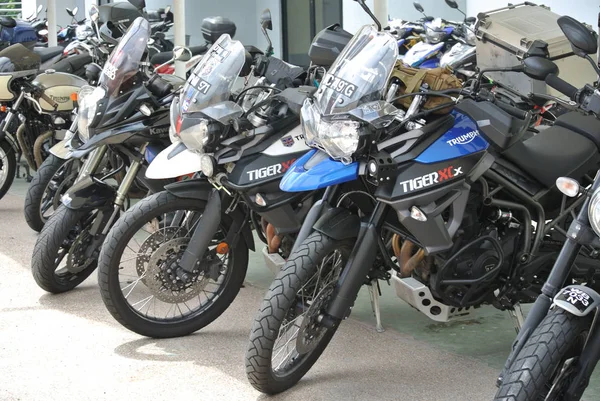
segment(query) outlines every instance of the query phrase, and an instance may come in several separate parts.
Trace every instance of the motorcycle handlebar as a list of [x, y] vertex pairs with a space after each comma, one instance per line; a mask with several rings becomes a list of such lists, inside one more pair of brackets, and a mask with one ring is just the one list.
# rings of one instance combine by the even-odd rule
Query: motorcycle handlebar
[[510, 105], [507, 103], [497, 99], [495, 99], [493, 103], [509, 114], [515, 117], [523, 120], [527, 118], [527, 116], [528, 112], [525, 111]]
[[546, 77], [545, 81], [549, 86], [553, 88], [567, 96], [572, 100], [576, 100], [578, 89], [574, 86], [554, 74], [550, 74]]

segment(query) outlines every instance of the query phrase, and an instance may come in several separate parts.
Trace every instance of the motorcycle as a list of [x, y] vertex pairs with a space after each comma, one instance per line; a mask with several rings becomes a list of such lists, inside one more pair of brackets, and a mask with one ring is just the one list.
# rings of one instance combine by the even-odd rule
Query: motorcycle
[[[173, 76], [161, 76], [147, 71], [149, 64], [143, 61], [150, 32], [150, 24], [140, 16], [135, 20], [112, 53], [102, 71], [97, 88], [85, 87], [79, 92], [77, 123], [77, 135], [70, 138], [71, 156], [77, 158], [88, 155], [75, 183], [61, 198], [62, 205], [52, 215], [41, 231], [34, 248], [32, 263], [33, 276], [40, 287], [49, 292], [54, 293], [69, 291], [78, 285], [95, 270], [101, 245], [108, 231], [126, 205], [130, 189], [139, 184], [153, 192], [161, 191], [165, 181], [146, 180], [143, 176], [150, 155], [167, 146], [169, 125], [168, 108], [178, 87], [184, 84], [182, 80]], [[117, 157], [117, 163], [107, 174], [99, 170], [108, 150]], [[125, 170], [117, 188], [113, 187], [111, 179]], [[183, 47], [173, 51], [182, 58]]]
[[[70, 124], [72, 111], [75, 107], [72, 96], [88, 83], [77, 76], [54, 70], [39, 74], [40, 58], [33, 52], [20, 44], [16, 44], [0, 51], [0, 100], [5, 117], [0, 124], [0, 143], [2, 164], [0, 178], [0, 198], [4, 196], [12, 184], [17, 171], [17, 163], [23, 155], [27, 163], [27, 176], [30, 168], [36, 170], [48, 154], [49, 147], [53, 145], [56, 132], [66, 129]], [[77, 56], [72, 59], [87, 58], [84, 56]]]
[[[590, 137], [600, 126], [586, 124], [584, 130], [573, 122], [580, 118], [576, 112], [559, 117], [555, 125], [531, 135], [531, 115], [492, 98], [479, 99], [478, 79], [469, 90], [462, 88], [429, 93], [451, 98], [447, 103], [419, 112], [420, 96], [427, 96], [427, 89], [403, 95], [416, 97], [406, 113], [393, 105], [398, 89], [388, 83], [399, 52], [393, 36], [366, 25], [356, 34], [328, 72], [315, 96], [306, 96], [301, 115], [304, 135], [309, 145], [317, 147], [292, 165], [280, 183], [283, 191], [311, 190], [315, 182], [329, 187], [322, 200], [311, 209], [294, 244], [294, 250], [271, 285], [252, 327], [246, 359], [248, 381], [260, 392], [277, 393], [289, 389], [303, 377], [325, 349], [342, 321], [348, 317], [361, 286], [368, 284], [378, 328], [381, 328], [378, 296], [379, 280], [391, 280], [399, 297], [434, 321], [443, 322], [469, 314], [472, 309], [486, 304], [512, 313], [517, 325], [522, 318], [520, 303], [533, 301], [560, 250], [571, 212], [581, 206], [582, 200], [569, 201], [553, 186], [556, 178], [567, 174], [582, 180], [600, 165], [600, 153]], [[522, 64], [503, 71], [521, 72], [540, 80], [559, 72], [555, 64], [541, 57], [529, 57]], [[368, 207], [341, 207], [331, 197], [340, 185], [354, 179], [364, 187], [353, 195], [369, 199]], [[580, 278], [600, 266], [596, 259], [580, 255], [577, 269], [571, 270], [572, 277]], [[327, 175], [321, 173], [324, 164], [328, 164]], [[357, 2], [370, 14], [363, 0]], [[439, 116], [432, 113], [448, 110]]]
[[[600, 336], [598, 332], [598, 314], [600, 302], [598, 279], [598, 270], [589, 269], [584, 280], [574, 282], [569, 280], [574, 270], [579, 269], [582, 254], [597, 259], [600, 246], [600, 221], [598, 212], [600, 208], [600, 169], [590, 186], [581, 185], [578, 179], [563, 177], [557, 178], [556, 185], [565, 196], [584, 202], [566, 231], [566, 240], [542, 289], [517, 336], [498, 382], [499, 388], [494, 400], [522, 401], [535, 399], [580, 401], [600, 357]], [[600, 94], [595, 86], [587, 85], [580, 90], [554, 75], [547, 83], [571, 99], [578, 107], [582, 115], [575, 120], [573, 128], [593, 139], [596, 146], [600, 144], [599, 130], [591, 130], [584, 126], [586, 120], [591, 127], [598, 126], [597, 119], [600, 114]], [[588, 55], [597, 53], [597, 35], [571, 17], [563, 16], [556, 21], [571, 44], [575, 54], [588, 60], [600, 75], [600, 70]]]
[[[475, 36], [471, 27], [476, 19], [465, 17], [464, 23], [456, 23], [437, 18], [428, 17], [424, 13], [425, 17], [423, 24], [425, 40], [417, 43], [409, 49], [401, 59], [407, 66], [422, 68], [433, 68], [449, 66], [455, 69], [469, 65], [474, 67], [475, 57]], [[414, 7], [423, 14], [425, 9], [417, 2], [413, 2]], [[456, 2], [452, 0], [445, 1], [451, 8], [458, 9]]]
[[[164, 191], [145, 198], [126, 212], [110, 231], [102, 248], [98, 273], [101, 294], [109, 312], [125, 327], [141, 335], [164, 338], [187, 335], [208, 325], [223, 313], [238, 294], [247, 270], [249, 249], [255, 250], [252, 225], [265, 245], [263, 255], [268, 265], [280, 267], [288, 255], [302, 221], [315, 197], [314, 190], [296, 194], [285, 194], [278, 189], [279, 180], [289, 166], [307, 150], [300, 131], [294, 102], [285, 95], [297, 90], [286, 88], [320, 79], [311, 73], [271, 56], [271, 44], [264, 54], [255, 54], [254, 63], [240, 43], [223, 34], [215, 43], [189, 78], [179, 99], [174, 100], [171, 110], [171, 137], [173, 144], [154, 159], [147, 171], [147, 177], [166, 178], [202, 172], [201, 176], [166, 186]], [[318, 34], [309, 53], [321, 70], [335, 59], [338, 47], [329, 39], [340, 36], [339, 30], [330, 27]], [[261, 17], [263, 32], [272, 27], [268, 9]], [[248, 86], [253, 71], [260, 79]], [[301, 86], [307, 91], [314, 87]]]

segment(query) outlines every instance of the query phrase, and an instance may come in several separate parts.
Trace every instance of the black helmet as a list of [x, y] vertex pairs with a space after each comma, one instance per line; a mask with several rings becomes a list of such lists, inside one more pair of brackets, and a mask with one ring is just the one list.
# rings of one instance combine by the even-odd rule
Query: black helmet
[[102, 67], [95, 63], [91, 63], [86, 66], [86, 70], [85, 75], [88, 82], [93, 85], [97, 84], [100, 77], [102, 71]]
[[123, 35], [123, 33], [119, 27], [110, 21], [102, 25], [99, 30], [100, 35], [102, 39], [108, 43], [115, 45], [117, 44], [119, 40]]

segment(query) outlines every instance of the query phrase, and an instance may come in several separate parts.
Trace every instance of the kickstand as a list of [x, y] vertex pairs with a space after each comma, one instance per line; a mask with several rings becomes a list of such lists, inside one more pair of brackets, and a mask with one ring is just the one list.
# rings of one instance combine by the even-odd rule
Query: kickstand
[[520, 303], [516, 303], [512, 308], [507, 310], [513, 321], [514, 326], [517, 333], [518, 334], [521, 329], [522, 326], [524, 321], [524, 318], [522, 310]]
[[380, 292], [379, 283], [377, 279], [373, 279], [368, 287], [370, 295], [372, 308], [375, 315], [376, 321], [376, 330], [379, 334], [385, 331], [382, 325], [379, 301]]

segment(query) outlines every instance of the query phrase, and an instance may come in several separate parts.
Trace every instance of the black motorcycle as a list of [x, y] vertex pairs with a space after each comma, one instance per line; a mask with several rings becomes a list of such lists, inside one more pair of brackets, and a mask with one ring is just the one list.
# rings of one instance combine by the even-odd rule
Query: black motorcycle
[[[298, 123], [299, 97], [291, 98], [297, 85], [321, 79], [316, 67], [308, 71], [269, 56], [271, 49], [252, 58], [240, 43], [223, 34], [189, 78], [180, 98], [173, 102], [171, 113], [173, 144], [156, 157], [146, 173], [152, 178], [165, 178], [201, 172], [201, 176], [166, 186], [164, 191], [145, 198], [125, 213], [110, 231], [102, 248], [98, 274], [102, 297], [110, 313], [127, 328], [142, 335], [154, 337], [172, 337], [186, 335], [205, 327], [222, 314], [237, 295], [246, 274], [249, 250], [255, 250], [252, 228], [264, 243], [263, 255], [269, 267], [278, 271], [290, 253], [298, 231], [318, 193], [313, 191], [287, 195], [279, 189], [280, 179], [292, 163], [307, 151]], [[340, 32], [325, 29], [313, 42], [313, 60], [327, 66], [336, 58], [336, 50], [327, 39]], [[271, 27], [270, 13], [264, 12], [262, 20], [263, 30]], [[260, 77], [254, 84], [237, 86], [235, 80], [240, 84], [254, 79], [251, 70]], [[237, 87], [232, 97], [232, 85]], [[303, 86], [310, 92], [314, 87]]]
[[[582, 256], [598, 259], [600, 249], [600, 169], [590, 187], [586, 186], [571, 178], [561, 177], [556, 182], [558, 189], [566, 196], [574, 198], [584, 203], [566, 231], [566, 240], [542, 289], [519, 332], [498, 383], [500, 387], [494, 399], [498, 401], [524, 401], [528, 400], [571, 401], [580, 400], [589, 383], [591, 376], [600, 357], [600, 340], [598, 316], [600, 301], [599, 268], [584, 268], [585, 278], [574, 282], [570, 279], [574, 270], [582, 270]], [[553, 81], [548, 83], [577, 103], [581, 113], [586, 116], [577, 117], [573, 129], [588, 137], [600, 148], [600, 123], [596, 120], [600, 115], [600, 95], [596, 87], [589, 85], [579, 90], [557, 77], [553, 77]], [[558, 19], [558, 24], [571, 44], [575, 54], [588, 59], [600, 75], [600, 70], [588, 55], [597, 53], [597, 35], [572, 18], [564, 16]]]
[[[32, 269], [35, 280], [45, 291], [57, 293], [71, 290], [88, 277], [96, 267], [100, 247], [108, 231], [126, 205], [129, 192], [138, 183], [154, 192], [161, 190], [165, 181], [146, 180], [143, 173], [149, 157], [165, 147], [168, 141], [169, 118], [168, 109], [174, 95], [174, 89], [183, 84], [183, 80], [170, 76], [163, 77], [148, 72], [148, 63], [142, 62], [150, 32], [149, 23], [141, 17], [136, 19], [113, 52], [104, 67], [97, 88], [85, 87], [80, 91], [79, 98], [77, 137], [72, 137], [73, 157], [88, 156], [75, 183], [62, 197], [62, 205], [51, 217], [40, 233], [33, 252]], [[100, 173], [108, 149], [120, 160], [111, 172]], [[116, 189], [112, 184], [111, 179], [124, 171], [125, 173]]]
[[[288, 191], [315, 188], [305, 184], [318, 182], [330, 188], [302, 225], [307, 234], [297, 237], [295, 248], [269, 289], [252, 327], [246, 361], [247, 377], [256, 389], [269, 394], [284, 391], [301, 379], [323, 352], [342, 321], [349, 316], [361, 286], [369, 285], [377, 295], [380, 280], [392, 282], [399, 297], [434, 321], [446, 321], [470, 313], [470, 309], [486, 305], [515, 312], [521, 302], [531, 302], [539, 292], [564, 239], [563, 234], [572, 212], [583, 203], [578, 200], [568, 201], [554, 186], [556, 178], [567, 173], [585, 181], [587, 172], [598, 170], [600, 155], [595, 141], [590, 140], [600, 123], [585, 125], [584, 130], [576, 123], [584, 117], [572, 112], [558, 118], [555, 125], [535, 133], [531, 132], [531, 115], [487, 96], [475, 81], [472, 87], [435, 92], [424, 88], [416, 93], [399, 95], [389, 80], [398, 55], [395, 38], [368, 25], [357, 33], [328, 72], [315, 96], [309, 96], [301, 111], [305, 138], [317, 150], [299, 160], [282, 179], [282, 188]], [[523, 72], [537, 80], [558, 74], [556, 65], [545, 58], [533, 57], [508, 70]], [[367, 207], [346, 207], [334, 199], [335, 194], [350, 180], [362, 184], [362, 188], [346, 197], [368, 199]], [[582, 278], [600, 266], [598, 261], [582, 254], [572, 277]], [[420, 110], [420, 95], [449, 97], [448, 102], [426, 110]], [[391, 104], [402, 95], [416, 98], [405, 113]], [[451, 107], [444, 115], [432, 114]], [[362, 0], [358, 1], [369, 12]]]

